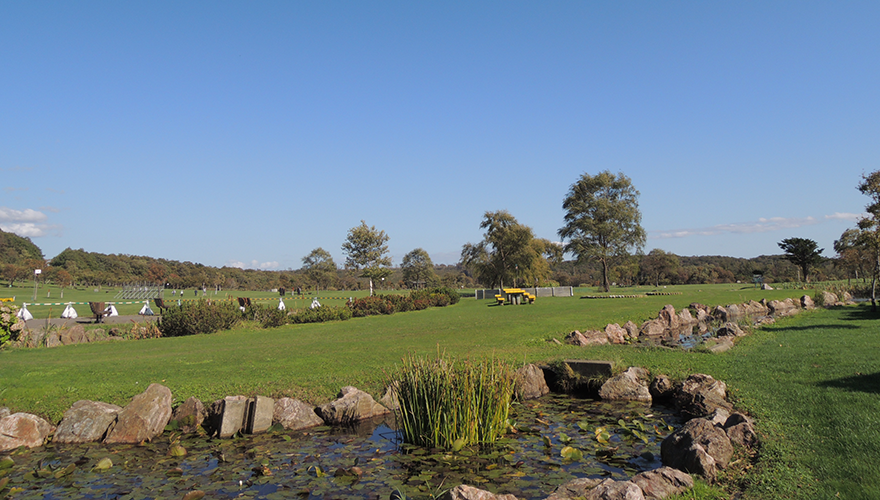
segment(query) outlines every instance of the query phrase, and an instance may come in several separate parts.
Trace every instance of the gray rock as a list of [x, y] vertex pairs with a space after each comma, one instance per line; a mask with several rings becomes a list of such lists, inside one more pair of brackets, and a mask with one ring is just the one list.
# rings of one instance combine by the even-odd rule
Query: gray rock
[[29, 448], [35, 448], [43, 445], [55, 427], [45, 420], [35, 415], [24, 413], [15, 413], [0, 419], [0, 452], [10, 451], [22, 446]]
[[331, 425], [344, 424], [389, 413], [388, 409], [375, 401], [372, 396], [351, 386], [347, 386], [342, 388], [337, 400], [323, 405], [315, 409], [316, 413], [327, 423]]
[[698, 321], [693, 317], [688, 309], [683, 309], [678, 313], [679, 322], [682, 326], [689, 325], [694, 325]]
[[285, 429], [292, 430], [298, 430], [325, 424], [324, 422], [315, 412], [314, 407], [299, 400], [285, 397], [275, 401], [273, 417], [273, 421], [282, 425]]
[[399, 403], [397, 390], [399, 385], [397, 381], [387, 386], [384, 394], [378, 402], [393, 412], [399, 409]]
[[255, 434], [264, 432], [270, 428], [272, 424], [274, 411], [274, 399], [263, 396], [256, 396], [247, 400], [247, 417], [245, 423], [245, 431], [249, 434]]
[[693, 478], [688, 474], [679, 470], [669, 467], [662, 467], [656, 470], [643, 472], [633, 477], [630, 481], [638, 486], [642, 491], [646, 500], [661, 500], [671, 495], [683, 493], [693, 487]]
[[51, 331], [49, 335], [45, 337], [46, 347], [57, 347], [63, 345], [60, 339], [59, 334], [55, 331]]
[[717, 408], [731, 409], [731, 405], [726, 401], [726, 383], [718, 381], [706, 374], [691, 374], [678, 389], [674, 397], [675, 407], [687, 418], [694, 418], [711, 414]]
[[736, 337], [741, 337], [747, 335], [747, 333], [743, 331], [737, 323], [733, 322], [726, 322], [717, 329], [716, 334], [719, 337], [731, 336]]
[[89, 339], [82, 324], [76, 324], [70, 328], [62, 330], [59, 337], [60, 341], [63, 345], [69, 345], [89, 342]]
[[172, 397], [170, 389], [159, 384], [153, 383], [142, 393], [135, 396], [129, 404], [118, 413], [116, 425], [109, 432], [104, 442], [108, 444], [125, 443], [138, 443], [151, 440], [162, 433], [170, 418], [172, 411], [171, 405]]
[[561, 485], [554, 490], [545, 500], [564, 500], [587, 497], [588, 492], [600, 484], [603, 480], [591, 478], [577, 478]]
[[220, 438], [229, 438], [241, 431], [244, 427], [247, 416], [247, 397], [240, 395], [235, 396], [226, 396], [224, 399], [213, 402], [208, 409], [208, 413], [207, 420], [210, 433]]
[[671, 305], [667, 304], [661, 310], [658, 314], [658, 318], [663, 322], [666, 329], [673, 330], [678, 330], [681, 326], [680, 320], [675, 311], [675, 308]]
[[171, 420], [176, 421], [179, 428], [182, 433], [191, 433], [196, 432], [206, 419], [207, 415], [207, 411], [202, 402], [198, 399], [194, 397], [190, 397], [175, 409], [172, 414]]
[[522, 400], [538, 398], [549, 393], [550, 391], [545, 379], [543, 370], [535, 364], [528, 364], [517, 370], [515, 377], [516, 381], [517, 392]]
[[576, 330], [568, 334], [564, 339], [565, 343], [577, 346], [584, 346], [589, 345], [586, 338], [580, 331]]
[[644, 322], [640, 329], [640, 334], [649, 337], [657, 337], [665, 335], [667, 331], [667, 323], [660, 319], [652, 319]]
[[668, 400], [672, 398], [674, 394], [674, 384], [668, 376], [664, 375], [657, 375], [652, 381], [649, 386], [649, 391], [652, 397], [652, 400], [659, 402]]
[[649, 403], [653, 400], [648, 387], [649, 374], [644, 368], [636, 367], [631, 367], [622, 373], [606, 381], [601, 387], [599, 391], [600, 397], [605, 400], [620, 400], [639, 401]]
[[616, 324], [608, 324], [605, 329], [604, 332], [610, 343], [615, 344], [624, 344], [629, 336], [628, 331], [619, 325], [615, 323]]
[[708, 339], [704, 344], [705, 348], [710, 352], [714, 354], [717, 354], [725, 352], [733, 348], [734, 344], [730, 338], [726, 337], [721, 337], [713, 339]]
[[611, 343], [608, 337], [604, 331], [594, 330], [590, 330], [583, 332], [583, 336], [586, 340], [586, 345], [603, 345]]
[[727, 310], [722, 306], [718, 305], [712, 311], [711, 315], [714, 319], [719, 321], [726, 322], [730, 320], [730, 317]]
[[443, 495], [441, 495], [439, 500], [516, 500], [515, 496], [511, 494], [495, 494], [485, 490], [466, 485], [460, 485], [446, 491]]
[[758, 441], [758, 437], [751, 420], [741, 413], [732, 413], [724, 423], [724, 430], [731, 442], [735, 445], [741, 446], [745, 448], [752, 448]]
[[123, 409], [119, 406], [106, 403], [86, 400], [81, 400], [74, 403], [64, 414], [62, 419], [57, 428], [53, 441], [59, 443], [83, 443], [96, 442], [102, 440], [111, 426], [116, 421], [118, 413]]
[[625, 323], [623, 327], [627, 332], [627, 337], [633, 339], [638, 338], [639, 334], [639, 327], [634, 322], [630, 320]]
[[[687, 472], [703, 475], [713, 480], [716, 468], [725, 468], [733, 455], [733, 447], [730, 440], [724, 430], [707, 419], [700, 418], [690, 420], [668, 437], [661, 444], [661, 455], [663, 464]], [[707, 461], [705, 454], [712, 459]]]
[[803, 308], [809, 310], [809, 309], [813, 309], [815, 308], [815, 304], [811, 297], [807, 295], [805, 295], [800, 298], [801, 306]]
[[605, 479], [599, 484], [585, 495], [585, 500], [645, 500], [644, 494], [639, 486], [630, 481], [615, 481], [611, 479]]

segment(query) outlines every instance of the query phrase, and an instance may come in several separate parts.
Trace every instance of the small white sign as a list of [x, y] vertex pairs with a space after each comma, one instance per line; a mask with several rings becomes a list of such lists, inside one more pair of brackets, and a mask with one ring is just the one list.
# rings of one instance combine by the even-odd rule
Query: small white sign
[[42, 270], [40, 269], [35, 269], [34, 272], [35, 275], [37, 275], [41, 274]]

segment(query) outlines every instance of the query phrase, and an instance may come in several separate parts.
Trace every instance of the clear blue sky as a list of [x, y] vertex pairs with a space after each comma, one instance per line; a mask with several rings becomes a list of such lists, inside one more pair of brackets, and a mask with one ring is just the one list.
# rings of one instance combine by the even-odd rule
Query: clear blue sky
[[484, 212], [506, 209], [540, 236], [554, 241], [563, 222], [562, 199], [581, 173], [624, 172], [639, 191], [647, 246], [685, 255], [755, 256], [780, 253], [777, 242], [789, 237], [814, 238], [830, 257], [833, 240], [854, 224], [868, 200], [855, 189], [862, 174], [880, 169], [880, 2], [347, 2], [112, 2], [0, 1], [0, 229], [30, 237], [50, 259], [67, 247], [103, 253], [141, 255], [220, 266], [297, 270], [310, 250], [323, 246], [341, 264], [345, 234], [362, 220], [387, 232], [395, 266], [410, 249], [425, 248], [437, 263], [456, 263], [463, 244], [483, 238], [479, 225]]

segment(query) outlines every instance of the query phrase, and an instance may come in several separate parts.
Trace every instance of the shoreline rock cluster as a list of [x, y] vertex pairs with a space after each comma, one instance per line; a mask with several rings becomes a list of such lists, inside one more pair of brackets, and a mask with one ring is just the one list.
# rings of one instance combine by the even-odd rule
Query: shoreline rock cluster
[[[811, 296], [805, 295], [798, 299], [749, 301], [745, 303], [711, 307], [693, 302], [689, 307], [677, 312], [672, 305], [666, 305], [658, 314], [656, 318], [645, 321], [640, 325], [628, 320], [623, 326], [616, 323], [609, 324], [602, 330], [571, 331], [565, 338], [564, 342], [572, 345], [581, 346], [659, 341], [676, 342], [695, 333], [704, 334], [714, 327], [716, 340], [710, 347], [712, 351], [719, 352], [733, 347], [732, 338], [743, 336], [748, 333], [739, 325], [741, 320], [752, 318], [755, 325], [772, 324], [776, 318], [793, 315], [805, 310], [814, 309], [816, 306]], [[847, 294], [841, 299], [832, 293], [825, 291], [822, 295], [822, 304], [827, 307], [852, 303], [852, 297]]]

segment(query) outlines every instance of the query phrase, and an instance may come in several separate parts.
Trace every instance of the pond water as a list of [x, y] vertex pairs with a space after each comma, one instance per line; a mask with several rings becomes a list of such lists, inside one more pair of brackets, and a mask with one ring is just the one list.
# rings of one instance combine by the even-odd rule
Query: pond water
[[[15, 499], [149, 499], [182, 498], [193, 489], [206, 492], [206, 498], [252, 498], [257, 499], [298, 498], [305, 500], [324, 498], [361, 500], [386, 499], [399, 492], [411, 499], [429, 499], [463, 482], [498, 493], [511, 493], [522, 499], [543, 499], [558, 485], [578, 477], [625, 479], [641, 471], [660, 468], [659, 449], [661, 441], [681, 423], [669, 408], [633, 403], [613, 403], [555, 395], [514, 405], [510, 418], [514, 431], [490, 449], [466, 448], [456, 453], [401, 445], [392, 418], [363, 422], [356, 427], [344, 429], [324, 427], [295, 432], [274, 429], [266, 434], [222, 440], [199, 437], [180, 437], [168, 432], [143, 446], [52, 445], [30, 450], [20, 449], [10, 455], [15, 464], [0, 471], [0, 482], [4, 476], [10, 481], [0, 492], [4, 496], [16, 487]], [[171, 457], [172, 441], [178, 440], [188, 453], [183, 457]]]

